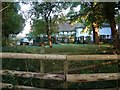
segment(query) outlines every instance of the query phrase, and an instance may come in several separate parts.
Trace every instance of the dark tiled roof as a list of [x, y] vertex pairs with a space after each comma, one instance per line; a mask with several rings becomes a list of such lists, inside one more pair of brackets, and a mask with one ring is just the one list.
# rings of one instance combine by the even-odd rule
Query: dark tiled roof
[[75, 23], [77, 24], [72, 25], [68, 22], [64, 22], [64, 23], [59, 24], [58, 28], [59, 26], [59, 30], [57, 31], [73, 31], [77, 28], [84, 28], [84, 25], [80, 23]]

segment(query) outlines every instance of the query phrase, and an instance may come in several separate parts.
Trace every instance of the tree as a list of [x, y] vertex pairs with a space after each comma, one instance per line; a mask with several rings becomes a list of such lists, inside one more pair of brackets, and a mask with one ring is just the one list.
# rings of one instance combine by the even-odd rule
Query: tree
[[119, 47], [120, 45], [120, 41], [118, 31], [116, 29], [115, 14], [116, 14], [115, 7], [116, 9], [116, 5], [118, 9], [120, 7], [118, 2], [118, 4], [115, 2], [104, 3], [106, 2], [102, 3], [103, 5], [103, 14], [105, 18], [106, 19], [107, 19], [110, 24], [112, 34], [112, 38], [113, 44], [116, 50], [116, 51], [120, 53], [120, 48]]
[[56, 6], [56, 3], [46, 2], [40, 2], [42, 3], [37, 2], [36, 3], [32, 3], [34, 4], [35, 16], [38, 18], [42, 17], [42, 18], [44, 21], [46, 25], [45, 31], [46, 29], [46, 34], [47, 34], [50, 47], [52, 47], [51, 34], [52, 33], [51, 30], [51, 24], [52, 20], [51, 22], [52, 18], [51, 14], [55, 12], [55, 10], [54, 10]]
[[3, 8], [8, 7], [2, 11], [2, 38], [7, 39], [8, 39], [10, 34], [17, 34], [22, 30], [23, 26], [24, 20], [21, 15], [18, 14], [18, 7], [19, 9], [18, 3], [8, 2], [3, 2], [2, 5]]
[[[89, 26], [92, 26], [93, 30], [93, 39], [96, 44], [100, 43], [99, 42], [99, 38], [98, 33], [99, 29], [97, 28], [101, 27], [101, 25], [105, 22], [110, 23], [111, 30], [112, 34], [113, 45], [116, 47], [120, 46], [118, 44], [119, 41], [118, 36], [118, 34], [116, 29], [115, 16], [114, 18], [115, 14], [116, 10], [115, 12], [116, 5], [118, 5], [119, 8], [119, 4], [120, 3], [116, 4], [116, 2], [96, 2], [98, 3], [94, 2], [89, 2], [87, 3], [81, 3], [81, 8], [80, 12], [75, 15], [72, 16], [72, 18], [73, 22], [77, 20], [85, 24], [86, 28], [84, 29], [88, 28], [92, 28]], [[87, 29], [90, 31], [92, 30]]]
[[85, 26], [85, 28], [83, 30], [89, 31], [91, 33], [92, 30], [93, 32], [93, 39], [95, 44], [99, 44], [99, 30], [100, 26], [103, 21], [103, 19], [100, 11], [101, 7], [100, 3], [92, 2], [87, 2], [89, 3], [83, 2], [84, 3], [80, 2], [82, 3], [78, 4], [75, 3], [75, 6], [73, 2], [73, 7], [70, 8], [73, 8], [77, 5], [77, 6], [80, 5], [80, 7], [81, 7], [79, 12], [73, 12], [75, 13], [71, 16], [70, 17], [72, 22], [77, 22], [75, 21], [83, 23]]
[[30, 33], [34, 34], [32, 35], [36, 37], [37, 36], [41, 34], [45, 34], [46, 32], [45, 31], [46, 27], [45, 22], [41, 19], [39, 20], [35, 20], [33, 21], [32, 30], [34, 30]]
[[42, 18], [44, 21], [46, 25], [46, 29], [45, 30], [48, 37], [48, 39], [50, 47], [52, 47], [52, 43], [51, 38], [52, 32], [54, 32], [57, 28], [57, 20], [59, 19], [60, 22], [59, 16], [63, 8], [67, 8], [68, 7], [67, 3], [63, 2], [36, 2], [32, 4], [34, 4], [35, 17], [36, 16], [38, 18]]
[[103, 14], [105, 18], [109, 21], [111, 27], [112, 33], [112, 37], [114, 40], [116, 33], [115, 27], [116, 29], [115, 19], [114, 14], [115, 16], [115, 2], [110, 2], [108, 3], [103, 3]]
[[[103, 19], [101, 11], [102, 5], [99, 1], [98, 3], [94, 2], [92, 3], [91, 4], [92, 8], [91, 6], [91, 12], [89, 16], [89, 20], [90, 19], [89, 21], [92, 23], [93, 33], [94, 43], [97, 44], [99, 44], [100, 41], [99, 36], [99, 29], [102, 25], [103, 21], [104, 23], [104, 17]], [[92, 17], [92, 18], [91, 19], [91, 17]]]

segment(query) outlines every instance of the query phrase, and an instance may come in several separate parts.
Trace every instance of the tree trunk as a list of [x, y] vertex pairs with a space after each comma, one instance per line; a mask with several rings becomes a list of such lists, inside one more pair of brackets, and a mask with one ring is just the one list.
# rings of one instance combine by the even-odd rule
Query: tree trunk
[[52, 40], [51, 35], [48, 35], [48, 40], [50, 47], [51, 49], [52, 47]]
[[52, 41], [50, 33], [51, 26], [50, 28], [48, 17], [45, 18], [46, 22], [46, 31], [48, 38], [48, 42], [51, 49], [52, 47]]
[[97, 23], [93, 23], [92, 25], [93, 31], [93, 40], [95, 44], [99, 45], [100, 42], [99, 37], [99, 28]]
[[50, 15], [49, 26], [49, 35], [48, 36], [50, 48], [52, 48], [52, 42], [51, 33], [52, 29], [51, 31], [52, 25], [51, 26], [52, 22], [51, 17]]
[[118, 45], [117, 46], [120, 54], [120, 44], [119, 46], [120, 42], [120, 22], [118, 25]]
[[48, 26], [47, 30], [48, 42], [51, 49], [52, 47], [52, 41], [51, 36], [49, 32], [50, 32], [49, 28]]
[[117, 46], [118, 52], [120, 55], [120, 22], [118, 25], [118, 45]]
[[111, 30], [111, 37], [113, 45], [115, 49], [114, 53], [118, 53], [116, 52], [119, 51], [120, 42], [119, 37], [119, 35], [116, 29], [115, 17], [114, 14], [115, 16], [115, 11], [116, 3], [114, 2], [110, 2], [108, 3], [104, 3], [104, 5], [105, 11], [108, 11], [104, 13], [106, 14], [106, 17], [108, 20], [110, 24]]
[[113, 45], [115, 49], [115, 53], [119, 52], [120, 54], [120, 43], [119, 34], [116, 29], [116, 25], [114, 16], [114, 12], [111, 12], [111, 9], [109, 9], [109, 20], [111, 29], [112, 37]]
[[114, 19], [114, 15], [110, 15], [109, 18], [110, 25], [111, 29], [112, 38], [113, 42], [114, 45], [115, 43], [115, 39], [117, 38], [115, 38], [117, 33], [116, 28], [115, 20]]

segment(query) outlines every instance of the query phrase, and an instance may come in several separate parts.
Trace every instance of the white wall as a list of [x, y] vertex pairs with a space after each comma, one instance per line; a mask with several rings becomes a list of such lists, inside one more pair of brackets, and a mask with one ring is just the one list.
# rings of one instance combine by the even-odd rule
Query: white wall
[[[100, 28], [99, 31], [99, 35], [110, 35], [108, 38], [111, 38], [111, 29], [110, 27], [102, 27], [104, 28]], [[93, 32], [90, 34], [92, 35], [90, 35], [87, 33], [81, 33], [82, 29], [83, 28], [77, 28], [76, 31], [76, 37], [85, 36], [83, 37], [89, 36], [91, 36], [92, 42], [93, 40]], [[67, 36], [67, 32], [64, 32], [65, 36], [66, 34]], [[70, 36], [71, 34], [71, 32], [68, 33]], [[59, 34], [64, 34], [62, 32]], [[86, 38], [83, 39], [86, 40]], [[73, 31], [73, 33], [74, 33], [74, 32]]]
[[76, 30], [77, 34], [76, 32], [76, 37], [85, 36], [93, 36], [88, 34], [89, 33], [81, 33], [82, 29], [83, 28], [79, 28]]
[[[91, 33], [91, 35], [87, 33], [81, 33], [82, 29], [83, 28], [79, 28], [76, 30], [77, 34], [76, 32], [76, 37], [85, 36], [83, 37], [90, 36], [91, 36], [91, 40], [93, 41], [93, 33]], [[86, 40], [86, 38], [83, 39]]]
[[[111, 28], [109, 27], [103, 27], [105, 28], [100, 28], [99, 33], [99, 35], [111, 35]], [[88, 34], [89, 33], [81, 33], [82, 29], [83, 28], [79, 28], [75, 31], [77, 31], [76, 36], [76, 37], [85, 36], [93, 36]]]
[[[99, 33], [99, 35], [110, 35], [108, 38], [111, 38], [111, 29], [110, 27], [103, 27], [105, 28], [100, 28]], [[76, 36], [76, 37], [85, 36], [83, 37], [89, 36], [91, 36], [92, 42], [93, 40], [93, 32], [90, 34], [92, 35], [90, 35], [87, 33], [81, 33], [82, 29], [83, 28], [79, 28], [75, 31], [77, 31]], [[85, 37], [84, 39], [86, 39]]]
[[111, 28], [109, 27], [103, 27], [105, 28], [101, 28], [99, 31], [99, 34], [102, 35], [111, 35]]

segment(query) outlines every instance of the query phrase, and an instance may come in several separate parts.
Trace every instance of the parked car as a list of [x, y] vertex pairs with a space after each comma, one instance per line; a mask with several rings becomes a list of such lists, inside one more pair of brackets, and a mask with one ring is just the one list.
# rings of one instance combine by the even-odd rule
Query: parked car
[[29, 41], [28, 38], [22, 38], [20, 42], [20, 45], [29, 45]]

